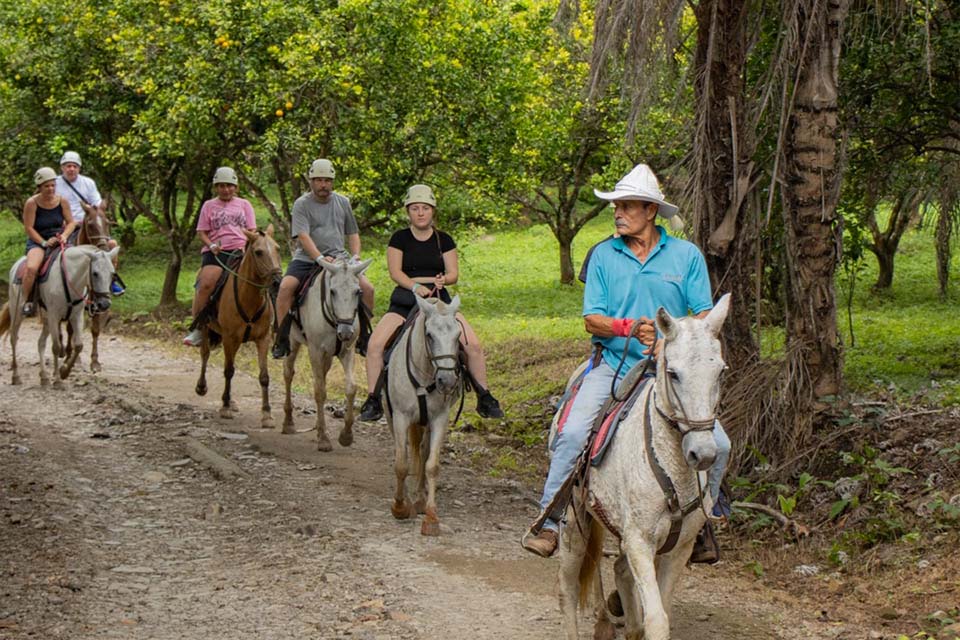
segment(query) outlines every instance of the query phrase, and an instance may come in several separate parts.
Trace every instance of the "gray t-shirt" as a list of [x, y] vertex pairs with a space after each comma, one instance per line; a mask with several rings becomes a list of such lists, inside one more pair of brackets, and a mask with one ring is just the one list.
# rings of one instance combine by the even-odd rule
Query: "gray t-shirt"
[[[295, 202], [292, 209], [291, 235], [295, 239], [300, 233], [308, 233], [321, 254], [338, 258], [349, 258], [350, 254], [345, 245], [346, 236], [360, 233], [348, 198], [333, 191], [327, 203], [320, 203], [310, 191], [299, 197]], [[313, 261], [298, 242], [292, 259], [309, 262]]]

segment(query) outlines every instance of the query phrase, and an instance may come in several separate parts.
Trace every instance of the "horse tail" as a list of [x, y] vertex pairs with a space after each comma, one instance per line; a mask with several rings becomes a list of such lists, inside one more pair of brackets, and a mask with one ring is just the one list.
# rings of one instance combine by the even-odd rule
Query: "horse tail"
[[0, 337], [2, 337], [5, 333], [9, 331], [11, 324], [11, 316], [9, 307], [9, 303], [5, 303], [0, 311]]
[[579, 584], [579, 604], [581, 608], [585, 608], [595, 580], [597, 579], [600, 560], [603, 554], [604, 530], [600, 523], [595, 518], [591, 518], [587, 534], [587, 544], [578, 576]]

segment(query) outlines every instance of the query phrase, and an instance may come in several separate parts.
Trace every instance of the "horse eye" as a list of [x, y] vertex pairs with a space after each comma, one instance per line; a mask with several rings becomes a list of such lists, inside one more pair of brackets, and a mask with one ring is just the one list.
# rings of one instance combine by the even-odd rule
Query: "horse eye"
[[673, 381], [679, 381], [679, 377], [675, 370], [669, 369], [668, 368], [667, 373]]
[[257, 257], [262, 257], [263, 253], [263, 251], [262, 249], [258, 249], [254, 252]]

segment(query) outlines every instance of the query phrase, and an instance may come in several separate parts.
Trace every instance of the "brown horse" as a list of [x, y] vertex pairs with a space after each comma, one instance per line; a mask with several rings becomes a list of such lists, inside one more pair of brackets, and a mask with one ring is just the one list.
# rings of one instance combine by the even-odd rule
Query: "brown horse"
[[197, 394], [203, 396], [207, 393], [206, 370], [211, 347], [211, 339], [222, 341], [224, 349], [224, 377], [225, 381], [220, 418], [233, 418], [233, 407], [231, 401], [231, 383], [235, 370], [235, 356], [241, 344], [253, 341], [257, 346], [259, 369], [259, 380], [262, 396], [261, 427], [273, 428], [269, 396], [269, 375], [267, 367], [267, 352], [270, 345], [274, 311], [269, 290], [278, 286], [282, 273], [278, 245], [273, 236], [272, 223], [265, 231], [245, 232], [248, 238], [242, 261], [235, 272], [228, 268], [228, 276], [219, 299], [216, 303], [216, 316], [201, 328], [203, 339], [201, 346], [201, 371], [195, 390]]
[[[90, 244], [102, 250], [108, 251], [117, 244], [111, 242], [109, 220], [100, 208], [91, 208], [84, 218], [80, 225], [77, 245]], [[110, 310], [99, 312], [88, 307], [88, 311], [91, 315], [90, 325], [92, 341], [90, 357], [90, 371], [96, 373], [101, 371], [101, 367], [98, 357], [98, 342], [100, 333], [110, 320]], [[68, 344], [72, 344], [72, 329], [68, 324]]]

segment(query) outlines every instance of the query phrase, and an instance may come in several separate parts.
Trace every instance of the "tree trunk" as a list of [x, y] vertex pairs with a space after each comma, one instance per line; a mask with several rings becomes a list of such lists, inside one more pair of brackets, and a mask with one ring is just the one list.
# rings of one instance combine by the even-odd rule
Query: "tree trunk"
[[748, 50], [746, 27], [748, 6], [740, 0], [705, 0], [694, 5], [699, 28], [695, 56], [695, 83], [697, 122], [693, 144], [695, 156], [693, 195], [694, 240], [705, 253], [714, 295], [731, 292], [732, 309], [723, 327], [725, 358], [732, 368], [737, 369], [759, 355], [752, 331], [753, 307], [755, 300], [755, 244], [758, 230], [748, 213], [748, 193], [753, 167], [751, 159], [755, 150], [755, 135], [745, 124], [744, 91], [744, 68]]
[[951, 241], [953, 228], [952, 217], [953, 203], [941, 199], [935, 236], [936, 246], [938, 282], [940, 299], [945, 300], [947, 295], [949, 278], [949, 271], [951, 259]]
[[572, 258], [572, 237], [567, 237], [567, 234], [557, 234], [560, 262], [560, 283], [564, 285], [573, 285], [575, 277]]
[[179, 278], [182, 266], [182, 252], [179, 247], [179, 243], [171, 242], [171, 245], [174, 251], [166, 270], [160, 301], [158, 305], [159, 308], [169, 308], [178, 305], [177, 295], [176, 297]]
[[[801, 371], [807, 373], [796, 378], [799, 387], [790, 395], [798, 401], [796, 416], [809, 415], [808, 409], [820, 407], [820, 402], [838, 394], [842, 384], [842, 356], [837, 324], [834, 276], [841, 244], [841, 229], [836, 212], [841, 176], [837, 147], [838, 120], [837, 87], [842, 24], [847, 12], [847, 0], [806, 0], [800, 4], [798, 22], [800, 41], [804, 42], [791, 114], [786, 125], [782, 192], [788, 268], [787, 305], [787, 348], [793, 348]], [[804, 407], [804, 397], [817, 401], [813, 407]]]
[[891, 288], [894, 274], [894, 263], [896, 251], [896, 246], [890, 247], [888, 243], [882, 243], [879, 247], [873, 248], [873, 252], [877, 259], [878, 265], [878, 272], [877, 279], [874, 285], [874, 290], [887, 290]]

